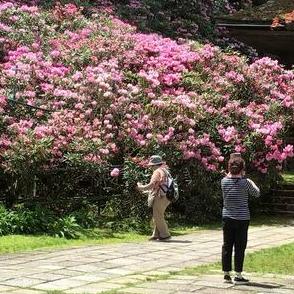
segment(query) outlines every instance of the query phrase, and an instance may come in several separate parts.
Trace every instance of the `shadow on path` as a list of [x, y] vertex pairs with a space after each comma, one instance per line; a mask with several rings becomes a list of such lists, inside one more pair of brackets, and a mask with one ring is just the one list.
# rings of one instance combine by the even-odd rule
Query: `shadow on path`
[[175, 240], [171, 239], [171, 240], [160, 241], [158, 242], [167, 243], [192, 243], [192, 241], [188, 240]]
[[241, 285], [235, 285], [236, 287], [241, 286], [257, 287], [267, 289], [271, 289], [280, 288], [285, 285], [283, 285], [274, 283], [261, 283], [253, 282], [249, 282], [249, 283]]

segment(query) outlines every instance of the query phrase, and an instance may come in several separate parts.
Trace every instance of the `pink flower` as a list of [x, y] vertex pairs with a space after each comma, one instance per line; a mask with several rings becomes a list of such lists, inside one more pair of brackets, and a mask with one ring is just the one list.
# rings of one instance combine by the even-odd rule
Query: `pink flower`
[[268, 146], [272, 144], [273, 138], [273, 137], [269, 135], [267, 136], [266, 136], [265, 140], [265, 144]]
[[223, 156], [219, 156], [218, 159], [219, 162], [223, 162], [224, 161], [224, 157]]
[[51, 56], [55, 58], [60, 56], [61, 52], [60, 54], [60, 51], [57, 50], [53, 50], [50, 54]]
[[283, 150], [283, 151], [286, 155], [286, 157], [292, 157], [294, 156], [293, 149], [293, 145], [289, 145], [289, 143]]
[[118, 177], [120, 173], [120, 170], [118, 168], [114, 168], [111, 172], [110, 175], [113, 177]]

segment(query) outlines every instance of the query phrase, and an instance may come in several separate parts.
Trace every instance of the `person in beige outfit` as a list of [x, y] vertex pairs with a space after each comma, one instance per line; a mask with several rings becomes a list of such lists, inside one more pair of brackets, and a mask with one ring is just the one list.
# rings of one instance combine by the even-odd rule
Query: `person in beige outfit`
[[163, 188], [164, 184], [168, 181], [166, 172], [168, 168], [166, 164], [163, 162], [161, 157], [157, 155], [152, 155], [147, 165], [153, 169], [153, 173], [150, 181], [148, 184], [144, 185], [140, 183], [137, 183], [138, 189], [143, 192], [148, 192], [148, 206], [152, 207], [154, 228], [153, 233], [149, 240], [167, 240], [171, 238], [168, 228], [164, 215], [166, 209], [170, 203], [170, 202], [167, 198]]

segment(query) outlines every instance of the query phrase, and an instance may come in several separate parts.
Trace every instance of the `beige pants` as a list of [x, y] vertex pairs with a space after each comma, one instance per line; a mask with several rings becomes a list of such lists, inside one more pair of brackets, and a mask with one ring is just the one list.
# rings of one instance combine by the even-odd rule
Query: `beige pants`
[[153, 208], [153, 220], [154, 230], [152, 236], [152, 237], [161, 238], [165, 238], [170, 236], [170, 233], [169, 233], [167, 224], [165, 220], [164, 215], [166, 209], [170, 203], [170, 201], [165, 197], [167, 196], [161, 196], [163, 197], [156, 196], [154, 200], [152, 208]]

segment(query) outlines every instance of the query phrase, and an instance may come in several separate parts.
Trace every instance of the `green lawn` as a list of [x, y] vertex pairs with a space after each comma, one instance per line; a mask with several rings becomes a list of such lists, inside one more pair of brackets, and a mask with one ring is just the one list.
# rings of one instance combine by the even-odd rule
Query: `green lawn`
[[[34, 249], [47, 248], [60, 248], [76, 246], [91, 245], [98, 245], [112, 244], [126, 242], [142, 242], [147, 240], [149, 236], [133, 232], [114, 233], [109, 230], [96, 229], [94, 230], [87, 230], [84, 235], [77, 239], [69, 239], [49, 236], [43, 235], [38, 236], [32, 235], [12, 235], [4, 236], [0, 237], [0, 254], [34, 250]], [[173, 236], [186, 234], [205, 229], [203, 227], [187, 226], [177, 226], [170, 230]]]
[[[85, 230], [85, 233], [77, 240], [42, 235], [38, 236], [34, 235], [9, 235], [0, 237], [0, 254], [27, 251], [44, 248], [63, 248], [77, 246], [112, 244], [126, 242], [142, 242], [147, 240], [148, 236], [146, 235], [133, 232], [129, 232], [115, 233], [110, 230], [95, 229], [91, 230]], [[221, 229], [221, 222], [205, 225], [198, 226], [178, 224], [171, 221], [170, 225], [171, 229], [171, 233], [173, 236], [182, 235], [199, 231], [214, 229]], [[254, 218], [251, 222], [251, 226], [270, 225], [274, 225], [289, 224], [292, 220], [288, 218], [260, 216], [258, 218]]]
[[269, 225], [273, 226], [278, 225], [292, 225], [293, 223], [293, 217], [289, 216], [271, 215], [273, 216], [265, 215], [261, 215], [257, 216], [252, 216], [251, 220], [250, 221], [250, 226], [256, 226]]
[[[248, 272], [265, 273], [269, 273], [290, 275], [294, 275], [294, 243], [283, 245], [283, 246], [266, 249], [262, 250], [246, 255], [244, 267], [244, 271]], [[219, 262], [208, 265], [198, 266], [194, 268], [189, 268], [184, 270], [181, 274], [202, 274], [213, 273], [216, 271], [221, 271], [221, 263]]]
[[61, 248], [75, 246], [105, 244], [111, 244], [124, 242], [128, 242], [141, 241], [146, 240], [146, 236], [133, 233], [112, 233], [105, 231], [100, 231], [96, 230], [95, 236], [89, 237], [85, 236], [80, 238], [76, 240], [54, 237], [42, 235], [43, 236], [23, 235], [12, 235], [4, 236], [0, 237], [0, 254], [32, 250], [42, 248], [50, 247], [50, 248], [54, 247]]
[[287, 171], [289, 172], [284, 172], [282, 175], [283, 178], [283, 182], [289, 184], [294, 184], [294, 171]]
[[278, 247], [273, 248], [259, 251], [255, 253], [250, 254], [246, 257], [245, 266], [245, 271], [249, 272], [272, 273], [294, 275], [294, 243], [290, 243], [292, 244], [285, 245]]

